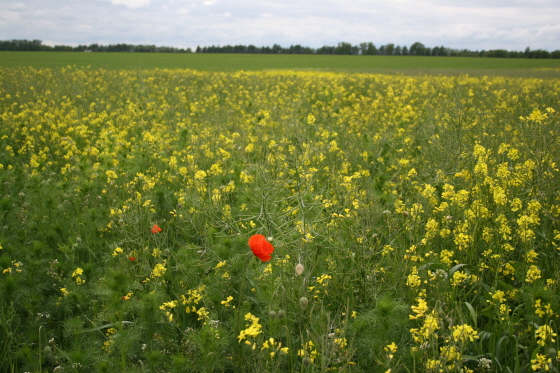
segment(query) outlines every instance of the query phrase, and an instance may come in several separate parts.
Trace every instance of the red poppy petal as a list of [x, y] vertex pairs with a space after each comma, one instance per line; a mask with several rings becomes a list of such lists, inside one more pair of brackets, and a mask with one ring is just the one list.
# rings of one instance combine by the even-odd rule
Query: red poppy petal
[[271, 254], [273, 253], [274, 249], [273, 245], [269, 242], [266, 239], [263, 235], [258, 234], [250, 237], [248, 243], [254, 255], [258, 257], [261, 261], [265, 262], [271, 259]]
[[262, 262], [266, 262], [270, 260], [273, 257], [270, 255], [266, 256], [258, 256], [258, 257]]

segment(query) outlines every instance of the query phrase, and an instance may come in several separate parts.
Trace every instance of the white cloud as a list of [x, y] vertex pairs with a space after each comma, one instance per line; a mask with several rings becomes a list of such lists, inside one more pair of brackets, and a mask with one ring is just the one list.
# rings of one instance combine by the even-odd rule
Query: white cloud
[[150, 4], [150, 0], [108, 0], [114, 5], [123, 5], [128, 8], [133, 9], [145, 7], [149, 5]]
[[354, 44], [370, 41], [377, 45], [392, 43], [403, 46], [419, 41], [428, 46], [444, 46], [454, 48], [524, 50], [526, 46], [551, 50], [560, 49], [560, 23], [557, 19], [560, 12], [560, 2], [556, 0], [354, 0], [100, 0], [17, 0], [13, 2], [2, 0], [5, 4], [0, 5], [0, 34], [2, 39], [41, 39], [57, 44], [75, 45], [96, 43], [105, 44], [127, 43], [164, 45], [180, 47], [202, 45], [248, 44], [271, 46], [276, 43], [286, 47], [295, 43], [316, 48], [344, 41]]

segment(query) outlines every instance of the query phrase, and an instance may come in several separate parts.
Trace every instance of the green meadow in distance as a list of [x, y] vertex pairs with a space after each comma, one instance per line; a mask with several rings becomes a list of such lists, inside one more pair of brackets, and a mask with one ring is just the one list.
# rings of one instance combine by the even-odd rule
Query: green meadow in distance
[[451, 75], [462, 74], [485, 75], [511, 75], [549, 77], [560, 77], [560, 59], [517, 59], [458, 57], [394, 56], [307, 55], [233, 54], [202, 54], [140, 53], [92, 53], [70, 52], [0, 52], [0, 66], [10, 67], [21, 66], [30, 66], [36, 68], [58, 68], [68, 66], [114, 69], [188, 69], [210, 71], [305, 70], [339, 71], [375, 73], [434, 74]]

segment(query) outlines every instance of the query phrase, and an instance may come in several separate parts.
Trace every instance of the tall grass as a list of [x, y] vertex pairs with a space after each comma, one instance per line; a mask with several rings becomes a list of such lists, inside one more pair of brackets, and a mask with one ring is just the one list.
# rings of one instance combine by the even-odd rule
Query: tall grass
[[[558, 348], [560, 207], [558, 106], [560, 82], [556, 79], [457, 76], [443, 77], [282, 71], [221, 73], [186, 70], [114, 70], [69, 67], [56, 69], [0, 68], [0, 221], [0, 371], [253, 372], [399, 371], [422, 372], [501, 372], [554, 371], [560, 369]], [[275, 249], [269, 262], [254, 256], [246, 241], [255, 234], [265, 235]]]

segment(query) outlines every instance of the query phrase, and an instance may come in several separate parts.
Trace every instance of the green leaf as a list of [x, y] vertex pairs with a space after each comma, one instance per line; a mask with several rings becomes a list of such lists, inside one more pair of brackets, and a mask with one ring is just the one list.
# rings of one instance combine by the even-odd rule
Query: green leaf
[[[108, 328], [115, 326], [115, 324], [113, 323], [109, 323], [107, 324], [92, 328], [81, 331], [79, 331], [73, 334], [78, 334], [91, 332]], [[121, 323], [124, 325], [128, 324], [129, 325], [135, 324], [133, 322], [127, 321], [122, 321]]]
[[450, 278], [453, 274], [455, 272], [460, 268], [463, 266], [467, 265], [463, 263], [462, 264], [458, 264], [450, 269], [448, 273], [448, 275]]
[[468, 302], [464, 302], [464, 303], [467, 307], [468, 308], [472, 318], [475, 328], [477, 328], [477, 314], [472, 305]]

